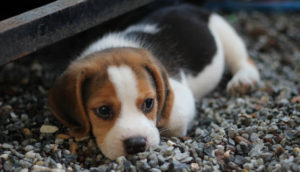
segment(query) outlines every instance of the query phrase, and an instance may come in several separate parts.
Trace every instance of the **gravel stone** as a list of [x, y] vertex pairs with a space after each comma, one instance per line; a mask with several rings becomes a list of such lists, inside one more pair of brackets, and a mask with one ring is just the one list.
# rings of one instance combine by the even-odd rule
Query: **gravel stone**
[[169, 168], [170, 164], [168, 163], [164, 163], [164, 164], [160, 166], [160, 169], [163, 171], [167, 171]]
[[188, 165], [182, 163], [176, 162], [178, 161], [174, 161], [170, 164], [169, 169], [170, 171], [179, 172], [183, 171], [188, 169]]
[[137, 171], [142, 171], [149, 170], [151, 168], [149, 164], [147, 163], [147, 159], [142, 159], [144, 160], [141, 160], [136, 163]]
[[149, 165], [153, 168], [158, 166], [158, 165], [157, 161], [151, 160], [149, 161]]
[[161, 170], [156, 168], [152, 168], [151, 171], [152, 172], [161, 172]]
[[22, 167], [23, 168], [30, 168], [32, 165], [32, 163], [24, 160], [20, 160], [19, 163]]
[[19, 158], [21, 158], [21, 159], [25, 157], [24, 155], [14, 150], [12, 150], [12, 153]]
[[236, 155], [234, 161], [235, 163], [239, 165], [243, 165], [246, 161], [244, 157], [239, 155]]
[[30, 170], [27, 168], [23, 168], [23, 170], [22, 168], [20, 172], [28, 172]]
[[146, 159], [148, 157], [149, 153], [150, 152], [140, 152], [142, 153], [138, 153], [139, 160], [140, 159]]
[[13, 167], [13, 163], [10, 161], [5, 161], [3, 166], [5, 171], [12, 171]]
[[37, 154], [33, 151], [30, 151], [26, 153], [25, 156], [27, 158], [31, 159], [35, 159]]
[[106, 165], [102, 165], [98, 167], [93, 167], [89, 170], [96, 172], [106, 172], [107, 170], [107, 166]]
[[4, 149], [13, 149], [14, 147], [14, 146], [10, 144], [5, 143], [0, 146]]
[[0, 157], [1, 158], [5, 160], [7, 160], [9, 156], [9, 154], [3, 153], [5, 154], [1, 154]]
[[57, 130], [58, 132], [58, 127], [51, 125], [42, 125], [40, 129], [40, 132], [43, 133], [51, 134], [56, 132]]
[[26, 145], [28, 146], [25, 146], [24, 150], [27, 152], [34, 150], [34, 146], [30, 145]]

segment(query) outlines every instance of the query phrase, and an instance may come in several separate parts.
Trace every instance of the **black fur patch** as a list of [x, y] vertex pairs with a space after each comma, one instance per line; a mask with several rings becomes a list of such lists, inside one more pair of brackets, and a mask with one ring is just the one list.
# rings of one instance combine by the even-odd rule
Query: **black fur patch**
[[160, 31], [156, 34], [152, 34], [143, 32], [132, 32], [127, 35], [126, 36], [135, 38], [141, 40], [144, 47], [152, 52], [155, 57], [165, 66], [169, 74], [173, 75], [178, 73], [179, 68], [187, 69], [193, 73], [198, 73], [202, 71], [204, 67], [211, 63], [213, 57], [217, 50], [215, 41], [207, 25], [210, 14], [205, 12], [196, 6], [188, 5], [175, 5], [177, 6], [168, 7], [155, 11], [140, 22], [140, 24], [156, 24]]

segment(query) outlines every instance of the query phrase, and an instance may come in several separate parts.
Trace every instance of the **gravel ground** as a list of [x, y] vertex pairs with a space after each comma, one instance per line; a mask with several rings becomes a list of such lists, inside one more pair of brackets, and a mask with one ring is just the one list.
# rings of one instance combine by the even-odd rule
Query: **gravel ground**
[[243, 36], [246, 41], [250, 54], [256, 62], [261, 72], [263, 82], [258, 90], [248, 95], [242, 96], [230, 96], [224, 90], [228, 76], [217, 89], [198, 103], [198, 114], [193, 126], [187, 137], [177, 138], [163, 138], [160, 146], [152, 147], [149, 151], [128, 157], [120, 157], [115, 161], [108, 160], [101, 154], [92, 137], [82, 141], [76, 140], [67, 135], [67, 128], [63, 127], [52, 115], [47, 106], [47, 92], [57, 75], [42, 61], [33, 60], [12, 62], [0, 68], [0, 171], [129, 171], [149, 171], [153, 172], [168, 171], [288, 171], [300, 172], [300, 166], [300, 33], [300, 14], [265, 14], [255, 12], [251, 13], [225, 14], [225, 16]]

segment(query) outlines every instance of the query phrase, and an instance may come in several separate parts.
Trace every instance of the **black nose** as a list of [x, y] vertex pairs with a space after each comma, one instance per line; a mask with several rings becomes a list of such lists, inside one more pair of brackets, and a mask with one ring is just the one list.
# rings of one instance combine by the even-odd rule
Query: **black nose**
[[123, 141], [125, 149], [128, 154], [134, 154], [140, 152], [142, 152], [146, 150], [147, 140], [146, 138], [142, 137], [131, 137], [133, 138], [129, 138]]

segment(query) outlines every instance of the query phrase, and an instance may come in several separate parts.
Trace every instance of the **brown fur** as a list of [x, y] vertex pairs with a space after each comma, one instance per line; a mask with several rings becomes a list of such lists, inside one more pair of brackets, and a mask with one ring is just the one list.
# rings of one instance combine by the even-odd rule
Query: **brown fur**
[[64, 72], [54, 85], [52, 89], [50, 90], [48, 99], [49, 101], [49, 106], [52, 111], [57, 118], [66, 126], [71, 128], [70, 134], [75, 137], [80, 138], [87, 136], [89, 133], [90, 128], [85, 109], [83, 105], [81, 92], [82, 90], [82, 85], [85, 79], [90, 74], [84, 69], [78, 71], [71, 68], [71, 69]]
[[[90, 96], [87, 102], [86, 107], [92, 127], [93, 133], [96, 137], [97, 141], [98, 144], [102, 143], [105, 137], [109, 131], [113, 126], [119, 115], [121, 107], [121, 102], [118, 100], [117, 95], [112, 83], [107, 80], [105, 82], [101, 81], [100, 82], [102, 83], [101, 87], [96, 87], [99, 85], [97, 84], [93, 84], [88, 88], [95, 91]], [[95, 114], [94, 110], [104, 105], [108, 105], [112, 107], [113, 109], [114, 115], [112, 119], [110, 119], [106, 120], [102, 119], [96, 115]]]
[[[166, 125], [170, 117], [172, 108], [173, 107], [174, 99], [174, 94], [172, 88], [171, 88], [168, 80], [166, 79], [164, 80], [167, 88], [166, 89], [168, 90], [168, 94], [165, 101], [164, 109], [162, 111], [160, 119], [157, 125], [158, 127], [162, 127]], [[167, 76], [165, 72], [165, 76], [164, 78], [167, 78]]]
[[[141, 109], [142, 105], [143, 104], [145, 99], [150, 98], [156, 99], [156, 95], [155, 89], [152, 87], [151, 86], [151, 82], [150, 84], [149, 79], [145, 80], [146, 79], [138, 79], [139, 93], [139, 95], [136, 104], [139, 109]], [[157, 116], [156, 118], [157, 112], [157, 100], [155, 100], [155, 102], [153, 108], [151, 112], [147, 114], [145, 114], [147, 118], [155, 122], [156, 122]]]

